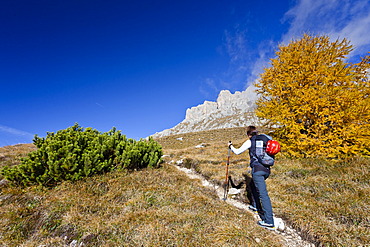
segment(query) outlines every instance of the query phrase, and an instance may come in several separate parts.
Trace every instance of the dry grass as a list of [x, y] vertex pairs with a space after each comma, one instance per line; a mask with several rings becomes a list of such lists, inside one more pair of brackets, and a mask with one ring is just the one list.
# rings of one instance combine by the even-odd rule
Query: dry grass
[[[149, 169], [128, 173], [117, 172], [89, 178], [75, 183], [66, 182], [53, 189], [45, 190], [36, 187], [23, 189], [4, 185], [0, 188], [0, 211], [1, 223], [0, 240], [3, 246], [61, 246], [68, 245], [74, 240], [87, 246], [280, 246], [281, 240], [279, 236], [257, 226], [253, 217], [249, 214], [238, 210], [219, 200], [213, 192], [201, 186], [199, 181], [190, 179], [168, 164], [182, 159], [184, 166], [191, 167], [217, 183], [222, 184], [225, 177], [225, 165], [227, 157], [226, 143], [231, 139], [237, 147], [245, 141], [244, 128], [237, 128], [180, 135], [163, 138], [158, 140], [163, 145], [166, 163], [159, 169]], [[366, 158], [357, 158], [345, 161], [330, 161], [314, 159], [293, 161], [284, 159], [281, 153], [267, 182], [275, 213], [297, 229], [301, 230], [303, 237], [314, 241], [321, 246], [364, 246], [370, 242], [369, 169], [370, 160]], [[230, 173], [235, 183], [248, 181], [248, 154], [231, 155]], [[0, 149], [0, 165], [18, 163], [14, 158], [23, 156], [22, 152], [35, 148], [31, 146], [21, 151], [21, 147], [9, 147]], [[248, 201], [245, 192], [238, 199]], [[203, 143], [204, 148], [194, 147]]]
[[[170, 165], [164, 164], [160, 169], [148, 169], [132, 172], [114, 172], [101, 176], [97, 176], [76, 182], [65, 182], [52, 189], [44, 189], [36, 187], [20, 188], [4, 185], [0, 186], [0, 207], [1, 227], [0, 236], [1, 246], [67, 246], [74, 240], [79, 245], [82, 241], [85, 246], [281, 246], [281, 237], [264, 229], [256, 227], [255, 221], [250, 214], [236, 209], [220, 200], [213, 192], [201, 186], [200, 181], [191, 179]], [[3, 153], [6, 159], [10, 159], [8, 155]]]
[[16, 165], [20, 163], [19, 159], [26, 156], [26, 154], [37, 149], [36, 148], [33, 144], [16, 144], [18, 145], [0, 147], [0, 167], [7, 165], [12, 166], [12, 165]]
[[286, 161], [281, 161], [277, 167], [271, 182], [279, 186], [271, 186], [271, 193], [275, 195], [273, 200], [276, 210], [290, 220], [294, 226], [301, 229], [312, 239], [327, 244], [333, 244], [337, 246], [360, 246], [370, 242], [370, 203], [368, 195], [370, 194], [369, 178], [370, 180], [369, 168], [370, 160], [363, 158], [356, 158], [352, 160], [337, 162], [313, 159], [296, 162]]
[[[275, 214], [287, 220], [293, 226], [301, 231], [303, 237], [324, 246], [363, 246], [370, 243], [370, 205], [369, 201], [370, 187], [369, 181], [370, 177], [369, 168], [370, 162], [369, 158], [356, 158], [345, 161], [332, 161], [315, 159], [299, 160], [289, 160], [282, 158], [284, 153], [278, 155], [277, 160], [270, 177], [267, 181], [269, 192], [273, 205]], [[182, 159], [185, 166], [193, 168], [215, 182], [221, 184], [225, 178], [225, 165], [227, 157], [227, 141], [231, 139], [236, 146], [240, 146], [246, 139], [243, 128], [194, 133], [187, 135], [181, 135], [182, 141], [178, 141], [179, 135], [157, 140], [165, 146], [168, 162], [175, 161]], [[229, 170], [235, 182], [243, 182], [248, 183], [250, 178], [247, 167], [249, 163], [247, 153], [237, 156], [232, 154], [230, 168]], [[245, 201], [249, 201], [245, 192], [239, 199]], [[199, 143], [206, 143], [205, 148], [195, 148]]]

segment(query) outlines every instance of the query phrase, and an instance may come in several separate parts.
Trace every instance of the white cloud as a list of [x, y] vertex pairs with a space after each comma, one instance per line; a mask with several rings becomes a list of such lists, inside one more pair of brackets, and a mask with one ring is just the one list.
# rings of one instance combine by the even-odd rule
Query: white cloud
[[251, 85], [257, 80], [264, 69], [268, 64], [274, 51], [277, 46], [277, 42], [270, 40], [265, 40], [260, 43], [257, 48], [249, 48], [247, 45], [248, 40], [246, 31], [237, 29], [233, 35], [229, 32], [225, 32], [227, 52], [230, 58], [230, 66], [229, 70], [226, 75], [232, 85], [239, 83], [241, 83], [244, 85], [244, 89]]
[[370, 28], [370, 2], [367, 0], [323, 0], [319, 1], [311, 0], [299, 0], [296, 5], [285, 14], [283, 21], [288, 21], [290, 24], [290, 28], [282, 37], [281, 44], [288, 44], [292, 39], [296, 39], [301, 37], [304, 32], [316, 35], [327, 35], [333, 39], [333, 40], [347, 38], [355, 48], [355, 51], [349, 55], [353, 56], [370, 50], [370, 35], [368, 35]]
[[[294, 39], [300, 39], [304, 33], [316, 35], [327, 35], [333, 40], [345, 38], [351, 42], [355, 49], [349, 56], [364, 55], [370, 51], [370, 35], [368, 34], [370, 30], [370, 1], [366, 0], [323, 0], [319, 1], [313, 0], [298, 0], [296, 5], [286, 12], [282, 20], [284, 22], [289, 22], [289, 28], [281, 37], [280, 44], [286, 45]], [[264, 43], [259, 46], [258, 55], [250, 70], [247, 82], [247, 86], [256, 80], [263, 71], [263, 68], [267, 66], [273, 50], [277, 48], [277, 43], [267, 39]]]
[[255, 78], [258, 71], [252, 68], [257, 68], [255, 64], [260, 62], [260, 59], [255, 59], [260, 51], [252, 47], [250, 42], [253, 41], [248, 40], [248, 36], [247, 29], [239, 25], [237, 25], [233, 31], [225, 31], [224, 36], [225, 40], [224, 44], [224, 48], [229, 59], [229, 66], [227, 70], [222, 74], [222, 78], [219, 79], [220, 83], [219, 84], [223, 89], [236, 90], [240, 90], [240, 86], [244, 86], [247, 81], [250, 81], [250, 78]]
[[100, 107], [103, 108], [105, 107], [101, 104], [97, 102], [95, 104]]
[[0, 131], [9, 133], [10, 134], [18, 136], [33, 137], [34, 135], [30, 133], [20, 130], [19, 130], [9, 127], [2, 125], [0, 125]]
[[248, 38], [249, 35], [247, 26], [239, 25], [235, 26], [234, 30], [227, 30], [224, 34], [224, 45], [223, 50], [229, 58], [229, 67], [222, 75], [215, 79], [210, 79], [211, 83], [203, 83], [203, 94], [208, 88], [208, 93], [219, 88], [223, 89], [240, 90], [240, 85], [244, 85], [244, 89], [257, 80], [265, 67], [269, 66], [270, 59], [274, 57], [274, 54], [279, 44], [286, 45], [294, 39], [300, 39], [304, 33], [315, 35], [327, 35], [333, 40], [346, 38], [354, 46], [355, 50], [349, 56], [365, 55], [370, 49], [370, 36], [368, 33], [370, 30], [370, 0], [297, 0], [295, 5], [285, 13], [281, 20], [283, 23], [288, 24], [288, 28], [277, 40], [267, 39], [261, 42], [258, 47], [251, 47]]
[[217, 73], [212, 77], [207, 78], [203, 80], [199, 90], [203, 95], [209, 98], [214, 98], [218, 95], [220, 91], [224, 89], [228, 89], [232, 91], [240, 88], [239, 86], [244, 84], [246, 79], [246, 75], [250, 69], [250, 64], [252, 61], [252, 57], [255, 52], [247, 48], [248, 41], [246, 35], [246, 30], [237, 25], [233, 31], [227, 30], [224, 33], [224, 43], [222, 49], [221, 46], [218, 50], [222, 55], [226, 55], [229, 60], [228, 68], [224, 71]]
[[356, 18], [352, 21], [348, 23], [341, 31], [335, 32], [330, 33], [330, 36], [334, 38], [338, 37], [342, 38], [343, 37], [347, 38], [350, 42], [354, 45], [355, 49], [352, 55], [364, 54], [370, 50], [370, 37], [369, 33], [370, 29], [370, 10], [365, 14], [367, 15], [360, 16]]
[[225, 45], [227, 53], [230, 58], [231, 63], [237, 63], [241, 61], [244, 61], [248, 56], [248, 51], [246, 45], [247, 41], [246, 36], [246, 31], [244, 30], [239, 30], [237, 29], [234, 34], [230, 33], [229, 31], [225, 31]]
[[9, 127], [2, 125], [0, 125], [0, 146], [11, 145], [12, 145], [20, 143], [31, 143], [34, 137], [34, 135], [30, 133], [20, 130]]
[[223, 83], [218, 79], [211, 78], [207, 78], [202, 81], [200, 87], [199, 85], [199, 90], [201, 94], [202, 94], [207, 98], [214, 98], [220, 92], [222, 88], [221, 89], [218, 85]]
[[261, 73], [263, 73], [264, 67], [265, 69], [268, 65], [271, 58], [270, 55], [273, 54], [274, 50], [277, 45], [277, 43], [272, 40], [267, 40], [259, 45], [258, 50], [258, 55], [255, 61], [251, 67], [251, 69], [249, 75], [247, 79], [247, 83], [246, 87], [247, 87], [252, 84], [259, 78]]
[[320, 1], [306, 0], [298, 0], [296, 5], [285, 13], [285, 15], [283, 18], [283, 22], [289, 22], [290, 26], [288, 30], [282, 37], [281, 43], [285, 45], [289, 43], [292, 39], [296, 39], [302, 36], [302, 34], [306, 32], [309, 33], [316, 32], [320, 29], [333, 29], [332, 24], [330, 21], [330, 17], [326, 14], [332, 9], [336, 9], [336, 0], [324, 0]]

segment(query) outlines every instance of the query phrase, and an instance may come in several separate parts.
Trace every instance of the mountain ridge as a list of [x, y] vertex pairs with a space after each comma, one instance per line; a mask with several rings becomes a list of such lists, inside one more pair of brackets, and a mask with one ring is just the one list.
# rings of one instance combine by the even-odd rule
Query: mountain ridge
[[237, 91], [233, 94], [228, 90], [221, 90], [216, 101], [204, 101], [204, 103], [187, 109], [185, 119], [173, 127], [156, 133], [151, 136], [154, 138], [158, 138], [171, 135], [217, 129], [225, 128], [242, 127], [253, 124], [257, 126], [260, 121], [256, 116], [254, 112], [256, 107], [255, 101], [258, 98], [253, 85], [242, 91]]

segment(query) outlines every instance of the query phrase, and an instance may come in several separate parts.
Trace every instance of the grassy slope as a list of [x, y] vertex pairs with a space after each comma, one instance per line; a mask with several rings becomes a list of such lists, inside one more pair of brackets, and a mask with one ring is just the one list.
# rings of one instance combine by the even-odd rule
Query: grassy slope
[[[165, 164], [159, 169], [147, 169], [128, 173], [120, 172], [115, 172], [101, 176], [97, 176], [73, 183], [65, 182], [52, 189], [43, 189], [35, 187], [27, 188], [18, 188], [7, 185], [0, 185], [0, 230], [0, 238], [1, 246], [63, 246], [68, 245], [74, 240], [87, 246], [281, 246], [281, 237], [256, 226], [253, 217], [249, 214], [236, 209], [225, 203], [215, 196], [213, 192], [202, 187], [199, 181], [190, 179], [185, 175], [170, 165]], [[17, 164], [16, 157], [20, 157], [33, 148], [32, 145], [21, 146], [0, 148], [0, 164]]]
[[[202, 187], [198, 181], [191, 180], [169, 165], [165, 163], [162, 168], [154, 170], [146, 170], [129, 173], [114, 173], [94, 177], [75, 183], [66, 182], [53, 189], [45, 190], [34, 188], [23, 189], [6, 186], [0, 187], [1, 225], [0, 240], [4, 246], [34, 246], [43, 244], [51, 246], [61, 246], [75, 240], [82, 241], [89, 246], [205, 246], [279, 246], [279, 236], [257, 227], [251, 215], [235, 209], [216, 198], [212, 192]], [[370, 242], [369, 173], [370, 159], [358, 158], [343, 162], [316, 160], [286, 160], [281, 153], [270, 177], [267, 182], [275, 213], [297, 228], [308, 238], [324, 246], [362, 246]], [[244, 128], [235, 128], [165, 137], [157, 140], [163, 145], [167, 163], [183, 159], [185, 166], [192, 167], [214, 182], [223, 184], [227, 154], [226, 144], [230, 139], [237, 147], [245, 141]], [[231, 155], [230, 173], [235, 182], [248, 181], [250, 175], [247, 168], [248, 154]], [[10, 151], [0, 147], [0, 164], [15, 164], [14, 159], [33, 148], [29, 146], [24, 151], [19, 147]], [[194, 148], [203, 142], [205, 148]], [[239, 199], [248, 201], [244, 193]]]
[[[282, 153], [277, 156], [277, 161], [267, 182], [269, 192], [273, 205], [275, 213], [286, 220], [297, 229], [301, 230], [304, 237], [326, 246], [361, 246], [370, 243], [370, 205], [369, 201], [370, 189], [370, 174], [369, 170], [370, 162], [369, 158], [356, 158], [345, 161], [331, 161], [315, 159], [293, 160], [284, 159]], [[225, 167], [227, 156], [227, 142], [231, 139], [237, 148], [246, 140], [245, 129], [240, 128], [222, 130], [167, 137], [159, 140], [165, 148], [170, 160], [175, 160], [183, 159], [186, 166], [192, 167], [210, 179], [221, 184], [224, 179]], [[231, 155], [230, 173], [236, 182], [248, 182], [250, 178], [248, 171], [248, 154], [237, 155]], [[195, 148], [199, 143], [204, 143], [205, 148]], [[247, 196], [242, 194], [241, 200], [248, 201]], [[182, 142], [177, 138], [182, 137]]]

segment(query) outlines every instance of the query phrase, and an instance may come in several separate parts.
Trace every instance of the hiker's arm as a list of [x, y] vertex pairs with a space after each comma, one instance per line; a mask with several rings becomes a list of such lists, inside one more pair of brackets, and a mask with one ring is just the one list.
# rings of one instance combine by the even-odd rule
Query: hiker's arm
[[251, 142], [252, 141], [248, 140], [247, 141], [243, 143], [243, 144], [240, 148], [236, 148], [232, 145], [230, 145], [230, 149], [236, 154], [237, 154], [237, 155], [242, 153], [249, 149], [251, 146]]

